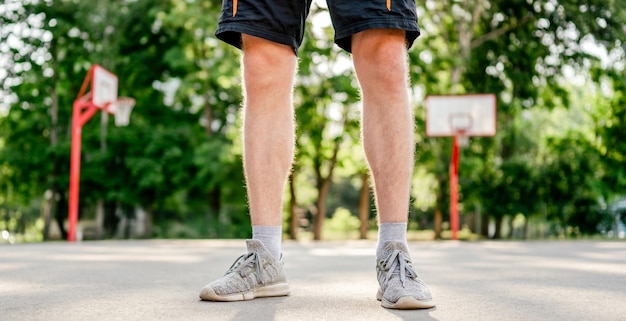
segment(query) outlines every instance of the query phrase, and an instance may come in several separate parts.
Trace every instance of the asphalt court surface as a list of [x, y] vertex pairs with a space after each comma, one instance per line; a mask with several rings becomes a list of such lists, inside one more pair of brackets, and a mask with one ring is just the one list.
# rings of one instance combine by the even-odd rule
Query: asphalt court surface
[[0, 320], [342, 320], [611, 320], [626, 320], [626, 241], [540, 241], [518, 242], [496, 241], [460, 242], [450, 241], [428, 242], [410, 242], [409, 246], [418, 272], [431, 287], [437, 307], [431, 309], [415, 311], [399, 311], [383, 309], [375, 298], [377, 287], [374, 265], [375, 241], [313, 242], [284, 241], [285, 269], [292, 293], [289, 297], [257, 299], [245, 302], [224, 303], [204, 302], [198, 299], [198, 292], [204, 284], [222, 275], [239, 255], [245, 252], [245, 240], [133, 240], [72, 243], [57, 242], [32, 244], [0, 245]]

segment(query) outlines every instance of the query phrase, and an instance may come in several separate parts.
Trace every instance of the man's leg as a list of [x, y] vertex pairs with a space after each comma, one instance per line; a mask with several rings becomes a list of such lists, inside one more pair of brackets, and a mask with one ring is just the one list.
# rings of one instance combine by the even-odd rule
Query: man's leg
[[284, 187], [290, 171], [294, 152], [294, 120], [292, 99], [293, 81], [296, 68], [296, 57], [291, 47], [275, 43], [264, 39], [243, 35], [243, 71], [245, 91], [244, 124], [244, 166], [251, 219], [253, 227], [253, 238], [259, 238], [266, 242], [269, 251], [278, 259], [280, 255], [280, 244]]
[[[408, 85], [408, 64], [405, 31], [396, 29], [373, 29], [352, 35], [352, 49], [355, 68], [361, 87], [363, 100], [362, 132], [364, 149], [373, 179], [374, 190], [379, 222], [379, 237], [377, 251], [377, 269], [380, 288], [377, 298], [382, 301], [383, 307], [403, 309], [428, 308], [434, 306], [429, 289], [418, 276], [412, 265], [406, 242], [406, 233], [412, 174], [414, 163], [414, 119], [409, 100]], [[403, 275], [399, 279], [396, 275]]]
[[[244, 166], [251, 219], [253, 227], [253, 240], [247, 240], [248, 253], [238, 259], [225, 276], [205, 286], [200, 293], [200, 298], [204, 300], [225, 301], [249, 300], [256, 297], [289, 295], [289, 290], [282, 268], [283, 264], [281, 259], [282, 211], [284, 187], [291, 167], [294, 150], [294, 119], [292, 103], [292, 90], [296, 64], [296, 57], [291, 47], [243, 34], [242, 39], [243, 54], [242, 63], [244, 83]], [[246, 274], [259, 273], [253, 277]]]
[[408, 73], [407, 52], [404, 31], [393, 29], [374, 29], [353, 35], [352, 43], [354, 63], [361, 87], [363, 98], [363, 108], [362, 131], [364, 148], [373, 178], [376, 205], [379, 222], [379, 243], [377, 251], [380, 256], [384, 241], [396, 239], [405, 242], [410, 186], [414, 161], [414, 120], [409, 101], [408, 90]]
[[414, 162], [414, 120], [409, 101], [408, 86], [408, 71], [407, 52], [404, 31], [392, 29], [373, 29], [353, 35], [352, 44], [354, 64], [361, 87], [363, 100], [363, 108], [362, 131], [364, 148], [374, 181], [377, 211], [380, 223], [402, 223], [407, 221], [410, 184]]

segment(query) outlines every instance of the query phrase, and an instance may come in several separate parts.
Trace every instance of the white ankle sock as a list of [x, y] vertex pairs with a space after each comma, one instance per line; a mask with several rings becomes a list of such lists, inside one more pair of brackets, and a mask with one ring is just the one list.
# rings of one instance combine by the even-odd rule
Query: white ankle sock
[[378, 258], [382, 254], [384, 243], [387, 241], [395, 241], [402, 242], [407, 245], [406, 235], [407, 227], [407, 222], [390, 222], [379, 224], [378, 231], [378, 240], [376, 253]]
[[279, 261], [281, 253], [282, 231], [282, 226], [253, 226], [253, 232], [252, 239], [261, 241], [271, 255], [272, 254]]

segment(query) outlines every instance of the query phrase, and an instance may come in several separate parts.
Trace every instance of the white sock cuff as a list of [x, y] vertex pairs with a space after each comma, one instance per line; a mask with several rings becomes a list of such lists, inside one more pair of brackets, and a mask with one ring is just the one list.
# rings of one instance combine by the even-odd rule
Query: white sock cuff
[[407, 222], [388, 222], [379, 224], [379, 240], [381, 237], [383, 241], [392, 240], [403, 240], [406, 236], [406, 232], [408, 224]]
[[253, 226], [253, 240], [255, 235], [275, 235], [277, 234], [282, 235], [282, 226]]

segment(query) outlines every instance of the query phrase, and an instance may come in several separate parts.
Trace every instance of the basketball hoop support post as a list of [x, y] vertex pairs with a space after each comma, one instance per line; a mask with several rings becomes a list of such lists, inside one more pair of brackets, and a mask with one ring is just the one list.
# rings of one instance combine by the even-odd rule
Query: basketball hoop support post
[[[71, 150], [70, 165], [69, 209], [68, 220], [68, 241], [73, 242], [76, 240], [76, 228], [78, 217], [79, 184], [80, 178], [80, 160], [82, 136], [82, 126], [97, 112], [99, 108], [79, 97], [73, 104], [72, 123]], [[82, 109], [85, 109], [84, 114]]]
[[82, 132], [82, 128], [85, 123], [102, 108], [98, 107], [93, 101], [93, 96], [91, 92], [85, 94], [88, 84], [92, 80], [95, 68], [98, 66], [94, 64], [90, 69], [83, 83], [77, 98], [73, 103], [72, 120], [70, 166], [70, 176], [68, 214], [68, 241], [72, 242], [76, 241], [76, 228], [78, 220], [79, 191], [81, 154]]
[[460, 153], [459, 152], [459, 141], [458, 135], [453, 136], [452, 157], [449, 170], [450, 182], [450, 220], [452, 236], [451, 235], [452, 240], [457, 240], [458, 238], [459, 221], [458, 206], [458, 174]]

